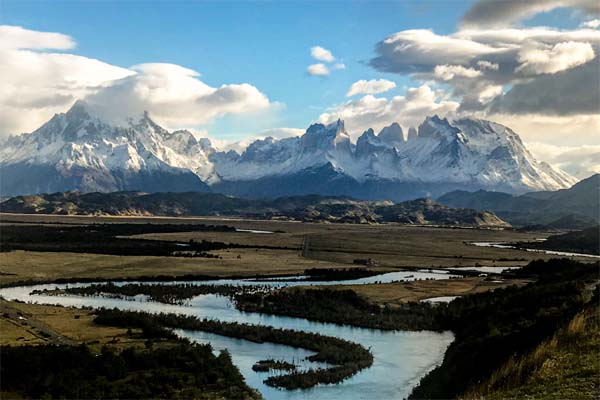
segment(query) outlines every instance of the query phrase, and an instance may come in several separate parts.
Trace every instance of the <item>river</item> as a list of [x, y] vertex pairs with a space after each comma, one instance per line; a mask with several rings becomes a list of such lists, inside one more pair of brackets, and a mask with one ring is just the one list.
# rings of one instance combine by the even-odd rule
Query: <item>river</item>
[[517, 247], [513, 245], [507, 243], [497, 242], [471, 242], [471, 244], [477, 247], [488, 247], [504, 249], [514, 249], [521, 250], [529, 252], [534, 252], [546, 254], [551, 255], [555, 255], [567, 257], [584, 257], [600, 259], [600, 255], [596, 255], [584, 253], [580, 253], [568, 252], [553, 250], [541, 249], [537, 249]]
[[[31, 295], [32, 290], [37, 290], [90, 285], [86, 284], [50, 284], [0, 289], [0, 295], [9, 300], [78, 307], [103, 307], [146, 312], [171, 312], [221, 320], [263, 325], [335, 336], [361, 344], [372, 351], [374, 358], [373, 365], [341, 383], [333, 385], [320, 385], [310, 389], [289, 391], [266, 386], [263, 382], [270, 373], [258, 373], [250, 369], [255, 362], [268, 358], [281, 359], [298, 364], [303, 368], [323, 366], [305, 360], [312, 352], [287, 346], [267, 343], [260, 344], [198, 331], [175, 330], [177, 334], [201, 343], [211, 343], [215, 350], [228, 349], [234, 362], [244, 376], [249, 385], [259, 390], [265, 399], [343, 399], [404, 399], [426, 373], [441, 363], [446, 349], [454, 338], [451, 332], [428, 332], [384, 331], [308, 321], [304, 319], [243, 312], [238, 311], [227, 297], [216, 295], [203, 295], [195, 297], [185, 305], [173, 305], [147, 301], [142, 295], [133, 300], [98, 297]], [[424, 271], [420, 272], [397, 272], [347, 281], [307, 282], [312, 285], [337, 284], [363, 284], [375, 282], [390, 282], [398, 280], [428, 279], [446, 279], [451, 275]], [[307, 285], [305, 281], [258, 281], [246, 279], [222, 279], [217, 281], [198, 281], [197, 284], [253, 284], [274, 286]]]

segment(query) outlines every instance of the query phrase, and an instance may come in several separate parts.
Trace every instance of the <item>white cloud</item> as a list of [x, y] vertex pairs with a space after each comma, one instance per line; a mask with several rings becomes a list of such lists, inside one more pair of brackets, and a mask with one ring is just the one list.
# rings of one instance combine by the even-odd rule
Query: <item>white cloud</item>
[[[585, 29], [567, 31], [543, 27], [529, 28], [478, 29], [461, 30], [451, 35], [440, 35], [428, 30], [409, 30], [396, 33], [384, 39], [376, 46], [377, 56], [370, 61], [370, 65], [379, 71], [405, 74], [424, 82], [435, 81], [450, 88], [453, 96], [460, 99], [462, 111], [482, 111], [501, 101], [504, 109], [512, 109], [520, 113], [519, 109], [508, 105], [501, 87], [509, 88], [527, 84], [535, 86], [538, 81], [544, 81], [546, 97], [541, 100], [534, 90], [520, 91], [518, 98], [519, 103], [527, 102], [527, 107], [521, 111], [527, 113], [533, 112], [555, 114], [557, 110], [551, 100], [565, 95], [555, 90], [551, 95], [553, 85], [548, 86], [543, 77], [554, 73], [557, 79], [564, 81], [569, 80], [573, 89], [578, 91], [574, 96], [585, 100], [564, 105], [573, 114], [578, 106], [581, 113], [587, 113], [590, 107], [596, 106], [590, 93], [595, 89], [588, 84], [581, 84], [584, 75], [591, 75], [586, 66], [593, 63], [600, 47], [600, 31]], [[510, 100], [514, 97], [510, 90], [506, 92]]]
[[442, 35], [438, 35], [430, 30], [419, 29], [415, 30], [406, 30], [390, 35], [377, 45], [376, 50], [379, 55], [370, 61], [371, 66], [381, 71], [390, 72], [412, 73], [430, 71], [437, 65], [467, 65], [473, 60], [479, 57], [485, 58], [506, 51], [506, 48], [499, 48], [466, 38]]
[[255, 135], [249, 135], [242, 140], [234, 141], [210, 138], [211, 143], [217, 150], [226, 151], [233, 150], [240, 154], [253, 142], [257, 140], [263, 140], [270, 137], [280, 140], [285, 138], [299, 136], [305, 133], [306, 129], [295, 128], [281, 127], [279, 128], [271, 128], [263, 131]]
[[67, 35], [53, 32], [42, 32], [25, 29], [19, 26], [14, 26], [2, 25], [0, 28], [0, 49], [45, 49], [66, 50], [75, 47], [75, 41]]
[[547, 162], [567, 172], [580, 179], [583, 179], [597, 173], [600, 173], [600, 145], [562, 146], [558, 146], [540, 142], [528, 142], [527, 145], [536, 158]]
[[522, 137], [527, 143], [534, 142], [539, 142], [557, 146], [571, 146], [600, 145], [600, 135], [594, 133], [600, 132], [600, 115], [593, 114], [570, 116], [551, 116], [529, 113], [524, 115], [506, 114], [489, 114], [487, 118], [510, 127]]
[[600, 19], [594, 19], [583, 22], [579, 27], [592, 29], [596, 29], [600, 28]]
[[486, 86], [481, 90], [480, 90], [478, 95], [478, 99], [481, 104], [485, 104], [487, 103], [494, 98], [502, 94], [503, 92], [503, 87], [500, 85], [488, 85], [490, 86]]
[[330, 51], [320, 46], [315, 46], [311, 48], [311, 56], [315, 59], [322, 62], [310, 65], [306, 68], [309, 75], [314, 76], [326, 76], [330, 75], [332, 71], [337, 70], [341, 70], [346, 69], [346, 65], [341, 62], [333, 63], [336, 59]]
[[225, 114], [237, 114], [265, 110], [273, 103], [255, 87], [246, 83], [211, 87], [202, 82], [196, 72], [173, 64], [143, 64], [130, 68], [122, 68], [93, 59], [72, 54], [43, 52], [39, 49], [68, 49], [74, 46], [74, 41], [68, 36], [57, 33], [38, 32], [17, 27], [0, 26], [0, 128], [0, 136], [34, 130], [56, 113], [63, 112], [78, 98], [83, 98], [99, 112], [113, 119], [139, 115], [146, 109], [159, 122], [169, 127], [189, 127], [198, 125]]
[[281, 139], [289, 137], [299, 136], [305, 133], [305, 129], [295, 128], [289, 128], [283, 127], [281, 128], [271, 128], [266, 130], [262, 132], [257, 136], [260, 138], [272, 137], [274, 138]]
[[475, 64], [483, 70], [487, 69], [490, 70], [496, 70], [496, 72], [499, 68], [499, 64], [490, 62], [486, 60], [480, 60]]
[[474, 41], [485, 45], [489, 45], [499, 49], [503, 49], [511, 54], [510, 50], [516, 47], [532, 43], [555, 44], [568, 41], [587, 42], [594, 44], [600, 44], [600, 32], [588, 29], [562, 30], [545, 27], [531, 27], [527, 28], [511, 28], [493, 29], [461, 30], [451, 35], [451, 37]]
[[170, 128], [181, 128], [200, 125], [225, 114], [236, 114], [261, 111], [267, 109], [270, 104], [269, 99], [254, 86], [246, 84], [223, 85], [217, 88], [210, 87], [198, 79], [199, 74], [195, 71], [173, 64], [156, 63], [138, 65], [131, 68], [136, 74], [119, 80], [87, 97], [86, 101], [94, 112], [117, 123], [129, 117], [140, 115], [146, 110], [159, 122]]
[[[565, 30], [543, 27], [510, 27], [513, 23], [541, 12], [563, 7], [575, 8], [586, 13], [600, 13], [600, 3], [596, 0], [477, 0], [463, 19], [463, 28], [453, 34], [439, 35], [429, 30], [406, 30], [387, 36], [376, 45], [376, 55], [369, 64], [378, 71], [402, 74], [422, 82], [435, 82], [461, 103], [453, 102], [448, 114], [469, 115], [499, 122], [514, 129], [531, 147], [538, 158], [552, 163], [581, 178], [600, 171], [600, 101], [600, 92], [597, 87], [600, 64], [600, 20], [594, 19], [584, 22], [579, 29]], [[393, 101], [365, 96], [361, 101], [349, 102], [332, 110], [356, 119], [364, 126], [369, 126], [369, 120], [377, 124], [389, 117]], [[330, 114], [323, 114], [325, 120]]]
[[328, 68], [325, 64], [321, 63], [316, 63], [318, 64], [313, 64], [308, 66], [307, 68], [307, 72], [309, 75], [316, 76], [326, 76], [330, 74], [330, 72]]
[[556, 44], [553, 46], [528, 46], [524, 47], [519, 51], [517, 59], [521, 63], [515, 70], [515, 72], [522, 72], [526, 74], [533, 75], [547, 73], [552, 74], [572, 68], [586, 63], [595, 57], [595, 53], [592, 47], [589, 43], [575, 42], [571, 41]]
[[0, 26], [0, 101], [0, 136], [34, 130], [56, 113], [65, 111], [76, 98], [82, 98], [113, 81], [135, 73], [127, 69], [115, 66], [93, 59], [70, 54], [41, 52], [22, 48], [27, 46], [36, 49], [46, 48], [65, 49], [74, 46], [74, 41], [65, 35], [27, 30], [19, 27]]
[[320, 115], [319, 121], [323, 123], [330, 123], [340, 118], [344, 120], [347, 126], [355, 137], [361, 134], [365, 129], [372, 128], [377, 131], [394, 122], [398, 122], [405, 128], [419, 125], [426, 116], [437, 114], [443, 117], [453, 115], [460, 105], [456, 102], [444, 100], [444, 92], [432, 90], [427, 84], [419, 87], [408, 89], [405, 96], [395, 96], [389, 99], [367, 95], [359, 99], [349, 101], [340, 105], [333, 107], [327, 112]]
[[332, 53], [328, 50], [320, 46], [315, 46], [311, 48], [311, 56], [317, 60], [320, 61], [324, 62], [331, 63], [335, 61], [335, 58]]
[[396, 87], [396, 83], [385, 79], [375, 79], [371, 80], [360, 80], [352, 84], [349, 90], [346, 95], [348, 97], [353, 96], [359, 94], [373, 94], [382, 93], [390, 90]]
[[447, 64], [443, 65], [439, 65], [435, 67], [433, 72], [435, 77], [444, 81], [452, 80], [456, 77], [473, 78], [481, 76], [482, 72], [473, 68], [466, 68], [462, 66], [458, 65], [450, 65]]

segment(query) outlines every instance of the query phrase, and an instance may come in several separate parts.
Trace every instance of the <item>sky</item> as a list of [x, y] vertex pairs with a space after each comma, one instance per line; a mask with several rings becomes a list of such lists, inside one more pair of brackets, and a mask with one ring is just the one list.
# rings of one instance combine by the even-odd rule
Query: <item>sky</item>
[[57, 112], [65, 112], [76, 99], [84, 99], [100, 114], [116, 122], [147, 110], [158, 123], [170, 129], [187, 128], [218, 143], [247, 142], [258, 137], [299, 135], [313, 122], [327, 123], [341, 117], [354, 138], [370, 127], [377, 130], [396, 121], [406, 130], [433, 114], [450, 117], [471, 116], [501, 122], [517, 132], [536, 156], [581, 178], [600, 171], [600, 6], [596, 0], [410, 1], [193, 2], [189, 1], [24, 1], [0, 0], [0, 137], [33, 131]]

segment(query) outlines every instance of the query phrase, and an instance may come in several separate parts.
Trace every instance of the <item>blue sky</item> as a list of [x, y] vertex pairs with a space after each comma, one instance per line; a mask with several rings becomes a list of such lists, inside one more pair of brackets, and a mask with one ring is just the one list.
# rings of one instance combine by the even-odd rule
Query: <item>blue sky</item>
[[[375, 44], [389, 34], [403, 29], [434, 27], [440, 33], [451, 32], [469, 4], [462, 2], [439, 2], [431, 4], [416, 2], [347, 3], [343, 2], [316, 3], [304, 2], [119, 2], [40, 2], [12, 1], [2, 0], [2, 23], [42, 31], [61, 32], [69, 35], [77, 41], [75, 53], [124, 67], [147, 62], [167, 62], [181, 65], [201, 73], [203, 81], [213, 86], [228, 83], [248, 82], [256, 86], [272, 100], [286, 104], [285, 108], [263, 124], [248, 124], [247, 119], [225, 118], [207, 126], [212, 134], [224, 136], [239, 130], [261, 130], [276, 126], [305, 127], [330, 105], [345, 101], [345, 94], [352, 83], [360, 79], [386, 78], [397, 82], [399, 93], [409, 82], [409, 78], [375, 71], [364, 63], [372, 56]], [[315, 62], [310, 55], [310, 48], [317, 45], [328, 49], [348, 67], [325, 78], [308, 76], [306, 66]]]
[[[386, 66], [376, 69], [368, 64], [377, 55], [375, 46], [391, 34], [412, 29], [432, 29], [442, 40], [459, 31], [461, 19], [473, 6], [486, 1], [413, 1], [249, 2], [69, 1], [26, 1], [0, 0], [0, 25], [19, 26], [32, 31], [62, 33], [78, 43], [74, 48], [48, 50], [96, 59], [108, 64], [125, 68], [144, 63], [172, 63], [197, 71], [201, 81], [214, 88], [227, 84], [249, 83], [267, 96], [272, 105], [270, 111], [256, 114], [227, 113], [189, 127], [207, 131], [212, 138], [238, 140], [258, 135], [269, 128], [306, 128], [310, 123], [323, 118], [323, 113], [334, 110], [329, 117], [334, 118], [336, 112], [352, 113], [342, 105], [349, 101], [357, 102], [360, 97], [349, 99], [346, 94], [351, 85], [358, 80], [385, 79], [396, 83], [396, 88], [375, 96], [389, 109], [387, 119], [368, 121], [350, 117], [350, 128], [358, 130], [391, 122], [404, 108], [391, 104], [393, 96], [407, 96], [409, 88], [417, 88], [425, 84], [440, 97], [430, 101], [434, 105], [425, 109], [429, 112], [455, 111], [466, 104], [460, 80], [433, 79], [432, 70], [427, 78], [420, 78], [405, 71], [386, 72]], [[576, 129], [589, 132], [600, 125], [597, 117], [590, 116], [590, 110], [555, 112], [555, 104], [545, 110], [531, 110], [524, 113], [503, 104], [505, 113], [493, 118], [514, 128], [529, 142], [551, 146], [582, 145], [600, 145], [600, 140], [583, 135], [567, 137], [574, 124], [572, 115], [577, 115]], [[532, 11], [525, 17], [510, 22], [510, 27], [526, 31], [528, 27], [547, 27], [552, 30], [575, 31], [585, 21], [595, 17], [576, 7], [540, 12]], [[339, 64], [344, 62], [346, 69], [332, 71], [327, 77], [309, 76], [307, 66], [318, 62], [309, 54], [312, 46], [321, 46], [331, 51]], [[486, 77], [488, 86], [481, 86], [477, 90], [500, 88], [507, 94], [520, 77], [503, 77], [501, 82]], [[539, 44], [553, 58], [551, 45], [571, 39], [556, 38], [555, 42]], [[427, 91], [412, 93], [415, 103], [428, 97]], [[548, 65], [534, 68], [545, 68], [539, 76], [548, 75]], [[597, 47], [596, 38], [586, 40]], [[448, 60], [440, 59], [439, 65], [449, 64]], [[483, 108], [470, 111], [483, 113]], [[411, 67], [420, 67], [418, 60]], [[535, 98], [530, 104], [539, 104]], [[484, 24], [477, 29], [487, 29]]]

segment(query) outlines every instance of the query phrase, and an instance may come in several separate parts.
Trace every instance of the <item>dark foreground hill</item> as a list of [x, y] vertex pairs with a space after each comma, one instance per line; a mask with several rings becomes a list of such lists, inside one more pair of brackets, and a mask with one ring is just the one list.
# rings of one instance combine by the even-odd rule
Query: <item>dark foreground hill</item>
[[319, 222], [356, 223], [378, 223], [393, 222], [420, 225], [442, 225], [501, 228], [511, 226], [491, 212], [449, 207], [428, 199], [421, 199], [399, 203], [359, 201], [347, 198], [335, 197], [324, 197], [315, 195], [279, 198], [274, 200], [252, 200], [211, 193], [188, 192], [184, 193], [152, 193], [130, 192], [96, 193], [61, 192], [59, 193], [13, 197], [0, 204], [1, 212], [77, 215], [202, 216], [237, 216], [267, 219], [284, 219]]
[[549, 228], [562, 229], [583, 229], [594, 225], [600, 222], [600, 174], [596, 174], [581, 181], [570, 188], [554, 191], [532, 192], [517, 196], [506, 193], [480, 190], [475, 192], [459, 191], [450, 192], [436, 199], [441, 203], [450, 206], [492, 211], [513, 225], [520, 226], [539, 224]]

